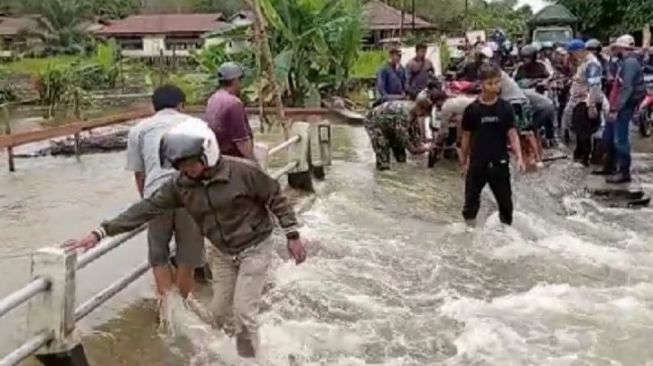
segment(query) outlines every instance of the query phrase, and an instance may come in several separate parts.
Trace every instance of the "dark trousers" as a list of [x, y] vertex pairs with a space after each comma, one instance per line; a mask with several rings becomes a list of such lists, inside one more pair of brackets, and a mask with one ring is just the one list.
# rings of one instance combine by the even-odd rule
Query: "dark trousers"
[[605, 155], [603, 162], [604, 171], [609, 172], [616, 172], [616, 153], [614, 141], [615, 141], [615, 134], [614, 129], [615, 125], [615, 121], [608, 121], [604, 127], [602, 138], [602, 143]]
[[595, 118], [589, 118], [587, 104], [583, 103], [579, 103], [573, 108], [572, 123], [573, 128], [576, 135], [576, 148], [574, 152], [574, 159], [578, 160], [585, 165], [589, 165], [592, 148], [592, 135], [599, 129], [601, 122], [600, 116], [601, 106], [599, 103], [596, 107], [599, 115]]
[[619, 173], [630, 176], [631, 160], [631, 151], [629, 130], [632, 119], [638, 103], [629, 103], [622, 109], [617, 112], [617, 118], [614, 124], [614, 146], [619, 168]]
[[507, 225], [511, 225], [513, 220], [513, 207], [509, 163], [507, 161], [496, 164], [492, 163], [476, 164], [470, 163], [469, 169], [467, 173], [465, 185], [465, 201], [462, 215], [466, 221], [475, 219], [480, 208], [480, 199], [481, 193], [486, 184], [488, 183], [499, 208], [499, 216], [502, 223]]

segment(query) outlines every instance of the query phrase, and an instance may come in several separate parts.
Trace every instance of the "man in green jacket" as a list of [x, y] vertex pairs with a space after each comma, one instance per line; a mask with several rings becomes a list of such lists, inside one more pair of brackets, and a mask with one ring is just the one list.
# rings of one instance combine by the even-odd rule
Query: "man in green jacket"
[[257, 167], [255, 163], [240, 158], [221, 156], [215, 135], [202, 120], [190, 119], [174, 126], [163, 135], [159, 149], [162, 166], [173, 168], [180, 171], [151, 196], [133, 205], [113, 219], [103, 223], [84, 238], [69, 245], [70, 249], [91, 249], [104, 238], [133, 230], [161, 215], [183, 207], [198, 225], [203, 235], [217, 247], [219, 254], [214, 261], [214, 296], [210, 307], [215, 322], [229, 334], [235, 334], [238, 351], [242, 357], [255, 357], [259, 344], [257, 315], [266, 273], [271, 259], [273, 249], [271, 237], [275, 224], [269, 212], [275, 215], [286, 236], [289, 255], [300, 265], [306, 258], [306, 252], [297, 229], [297, 218], [291, 205], [286, 196], [282, 194], [279, 183]]

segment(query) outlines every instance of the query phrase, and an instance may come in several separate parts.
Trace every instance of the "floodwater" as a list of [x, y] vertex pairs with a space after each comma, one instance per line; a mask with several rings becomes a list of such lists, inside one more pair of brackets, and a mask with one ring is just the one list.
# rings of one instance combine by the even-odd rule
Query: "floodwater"
[[[236, 357], [233, 343], [210, 328], [178, 302], [170, 308], [170, 330], [159, 332], [154, 322], [156, 315], [151, 304], [152, 288], [149, 274], [84, 322], [82, 329], [93, 365], [386, 365], [390, 366], [431, 365], [457, 366], [478, 365], [648, 365], [653, 359], [653, 349], [649, 345], [653, 335], [653, 209], [629, 210], [603, 207], [581, 192], [586, 176], [582, 168], [560, 160], [540, 172], [513, 178], [517, 213], [512, 229], [500, 226], [489, 192], [485, 193], [478, 228], [469, 231], [461, 222], [462, 180], [455, 166], [445, 163], [426, 171], [424, 161], [414, 161], [384, 173], [376, 173], [369, 143], [362, 128], [339, 126], [336, 133], [350, 142], [338, 148], [326, 181], [318, 184], [318, 196], [310, 209], [302, 214], [304, 236], [310, 239], [310, 259], [299, 268], [287, 261], [281, 241], [269, 276], [260, 316], [263, 350], [259, 361], [243, 362]], [[129, 174], [123, 170], [123, 152], [72, 159], [42, 158], [18, 161], [17, 174], [0, 173], [0, 242], [0, 264], [8, 281], [0, 282], [0, 294], [5, 294], [28, 279], [28, 251], [46, 245], [55, 245], [72, 236], [83, 234], [101, 219], [113, 215], [137, 197]], [[141, 236], [80, 274], [81, 300], [144, 260], [146, 244]], [[635, 163], [646, 191], [653, 191], [652, 169], [653, 155], [637, 154]], [[3, 353], [25, 334], [3, 332], [0, 339]], [[0, 326], [21, 326], [20, 316], [0, 321]]]

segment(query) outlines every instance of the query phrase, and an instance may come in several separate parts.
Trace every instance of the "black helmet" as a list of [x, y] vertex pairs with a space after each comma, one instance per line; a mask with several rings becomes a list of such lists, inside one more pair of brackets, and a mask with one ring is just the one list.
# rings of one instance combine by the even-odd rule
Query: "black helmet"
[[216, 165], [220, 157], [220, 152], [215, 134], [213, 132], [204, 121], [189, 116], [188, 119], [175, 125], [171, 128], [162, 136], [159, 148], [160, 163], [163, 168], [175, 168], [179, 162], [189, 159], [196, 158], [203, 162], [206, 166], [212, 166]]
[[536, 56], [538, 51], [536, 47], [532, 45], [525, 45], [520, 51], [520, 56], [527, 58]]

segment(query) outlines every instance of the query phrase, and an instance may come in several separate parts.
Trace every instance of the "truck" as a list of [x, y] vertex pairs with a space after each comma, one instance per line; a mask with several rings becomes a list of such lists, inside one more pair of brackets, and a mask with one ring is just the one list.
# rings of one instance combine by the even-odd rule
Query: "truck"
[[578, 18], [571, 13], [568, 9], [561, 5], [556, 4], [545, 7], [537, 13], [527, 22], [528, 28], [528, 40], [531, 42], [550, 42], [557, 45], [564, 45], [576, 36], [576, 29], [578, 22]]

